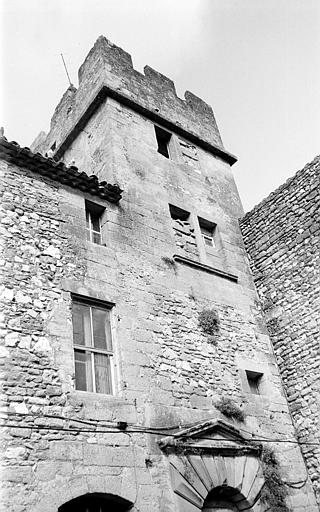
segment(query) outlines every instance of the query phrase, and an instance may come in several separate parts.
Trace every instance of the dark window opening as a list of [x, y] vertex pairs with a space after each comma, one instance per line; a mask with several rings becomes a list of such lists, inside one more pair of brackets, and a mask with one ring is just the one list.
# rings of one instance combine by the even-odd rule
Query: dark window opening
[[211, 247], [216, 247], [215, 239], [215, 235], [216, 225], [213, 223], [205, 219], [199, 217], [199, 224], [202, 237], [204, 242], [206, 246]]
[[168, 158], [170, 157], [169, 150], [169, 144], [171, 137], [171, 133], [168, 132], [157, 126], [155, 126], [155, 132], [158, 146], [158, 150], [157, 151], [162, 155]]
[[85, 201], [86, 220], [87, 236], [87, 240], [97, 244], [101, 245], [102, 241], [101, 232], [101, 218], [105, 209], [101, 206], [96, 204], [89, 201]]
[[54, 151], [56, 150], [56, 141], [55, 141], [50, 148], [53, 152]]
[[260, 394], [260, 389], [261, 379], [263, 374], [262, 373], [246, 370], [246, 375], [247, 379], [250, 389], [251, 393], [256, 395]]
[[173, 220], [187, 221], [189, 217], [190, 213], [176, 206], [169, 204], [170, 215]]
[[72, 306], [73, 338], [75, 365], [75, 382], [77, 390], [108, 394], [113, 394], [112, 375], [112, 360], [113, 354], [111, 324], [111, 309], [90, 302], [74, 299]]

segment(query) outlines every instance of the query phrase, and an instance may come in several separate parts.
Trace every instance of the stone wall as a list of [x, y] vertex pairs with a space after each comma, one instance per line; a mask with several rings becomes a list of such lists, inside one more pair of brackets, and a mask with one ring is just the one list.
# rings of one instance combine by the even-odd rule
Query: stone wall
[[[132, 173], [132, 180], [121, 204], [116, 206], [91, 197], [105, 207], [108, 220], [104, 234], [106, 247], [86, 242], [84, 199], [90, 197], [5, 163], [1, 224], [4, 245], [2, 265], [5, 271], [1, 291], [4, 312], [2, 357], [8, 428], [3, 435], [4, 471], [4, 505], [9, 512], [57, 512], [58, 507], [72, 498], [87, 492], [102, 492], [120, 495], [141, 511], [177, 511], [170, 484], [167, 459], [160, 451], [157, 442], [163, 435], [143, 434], [143, 428], [163, 428], [166, 436], [173, 427], [188, 425], [209, 418], [223, 418], [215, 406], [221, 396], [232, 397], [247, 414], [243, 429], [258, 438], [294, 440], [294, 432], [269, 341], [250, 280], [244, 252], [240, 246], [238, 257], [234, 254], [234, 268], [239, 278], [239, 284], [178, 264], [169, 267], [162, 257], [172, 255], [176, 248], [168, 204], [170, 199], [160, 183], [154, 191], [154, 178], [172, 164], [158, 154], [159, 168], [148, 178]], [[113, 302], [116, 346], [116, 390], [115, 397], [75, 391], [71, 315], [71, 293]], [[305, 469], [296, 444], [271, 442], [280, 460], [284, 479], [293, 482], [304, 479]], [[220, 335], [213, 345], [198, 326], [198, 314], [205, 307], [215, 308], [220, 318]], [[290, 490], [289, 502], [293, 511], [316, 511], [308, 484], [302, 490]], [[262, 395], [251, 395], [245, 378], [246, 368], [264, 373], [266, 388]], [[205, 179], [190, 174], [189, 178], [194, 197], [190, 209], [194, 209]], [[236, 221], [239, 210], [237, 205], [229, 221], [235, 228], [224, 235], [225, 244], [238, 238]], [[141, 432], [127, 434], [117, 431], [117, 421], [124, 421]], [[221, 185], [231, 177], [226, 167]], [[176, 202], [171, 193], [170, 202]]]
[[282, 377], [295, 427], [314, 487], [320, 500], [320, 449], [319, 445], [320, 361], [319, 355], [320, 329], [319, 321], [320, 315], [320, 202], [319, 186], [320, 157], [316, 157], [314, 160], [245, 216], [241, 221], [241, 227], [249, 257], [254, 278], [262, 304]]

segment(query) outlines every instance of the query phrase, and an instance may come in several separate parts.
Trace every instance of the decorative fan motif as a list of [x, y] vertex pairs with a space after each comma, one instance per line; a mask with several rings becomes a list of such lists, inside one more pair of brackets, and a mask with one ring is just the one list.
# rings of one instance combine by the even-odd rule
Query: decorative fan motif
[[[201, 511], [212, 512], [220, 510], [247, 510], [251, 512], [263, 512], [263, 507], [259, 500], [260, 492], [264, 482], [259, 457], [259, 447], [251, 444], [240, 433], [234, 426], [219, 420], [201, 424], [162, 440], [159, 444], [167, 454], [170, 470], [172, 485], [180, 512], [197, 512]], [[229, 508], [221, 502], [226, 502], [230, 504]]]
[[259, 493], [264, 482], [259, 462], [257, 458], [253, 456], [236, 456], [196, 455], [169, 455], [170, 469], [172, 483], [174, 492], [178, 495], [179, 509], [182, 512], [199, 512], [203, 507], [208, 496], [214, 489], [219, 488], [223, 492], [223, 488], [228, 489], [228, 501], [235, 504], [238, 510], [250, 510], [255, 512], [262, 511], [262, 508], [258, 505], [257, 500]]

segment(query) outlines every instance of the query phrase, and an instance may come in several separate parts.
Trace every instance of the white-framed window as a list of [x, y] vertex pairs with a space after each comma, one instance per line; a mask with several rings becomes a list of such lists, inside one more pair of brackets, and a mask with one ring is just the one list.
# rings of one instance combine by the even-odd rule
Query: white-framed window
[[77, 390], [86, 391], [97, 393], [110, 394], [114, 394], [113, 375], [113, 359], [114, 355], [112, 338], [111, 319], [111, 305], [104, 306], [94, 302], [83, 299], [73, 298], [72, 305], [73, 337], [73, 342], [75, 365], [75, 386]]
[[97, 204], [93, 203], [89, 201], [85, 201], [86, 222], [87, 236], [87, 240], [96, 244], [102, 245], [101, 223], [101, 219], [104, 211], [103, 207]]
[[215, 233], [216, 225], [211, 222], [201, 218], [199, 218], [199, 224], [201, 233], [205, 246], [212, 248], [216, 248], [215, 237]]

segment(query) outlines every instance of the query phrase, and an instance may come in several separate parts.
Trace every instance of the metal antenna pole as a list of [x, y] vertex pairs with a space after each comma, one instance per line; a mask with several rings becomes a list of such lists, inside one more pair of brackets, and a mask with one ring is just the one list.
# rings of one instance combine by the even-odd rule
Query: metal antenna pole
[[70, 86], [72, 86], [72, 85], [69, 75], [66, 65], [64, 58], [62, 53], [59, 55], [61, 55], [64, 67], [69, 81]]

